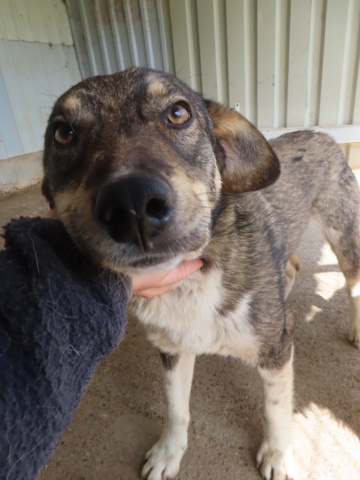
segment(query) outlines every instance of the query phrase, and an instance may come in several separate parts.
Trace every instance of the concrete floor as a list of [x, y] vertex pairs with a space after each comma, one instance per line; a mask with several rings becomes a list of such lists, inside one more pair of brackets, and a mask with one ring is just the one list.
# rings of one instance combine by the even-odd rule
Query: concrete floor
[[[329, 248], [324, 245], [316, 228], [309, 228], [305, 234], [298, 252], [303, 267], [288, 301], [296, 322], [295, 339], [295, 405], [293, 443], [295, 460], [294, 475], [295, 480], [360, 480], [360, 352], [347, 343], [348, 306], [343, 278]], [[39, 480], [62, 480], [68, 478], [74, 480], [135, 480], [139, 478], [144, 455], [160, 435], [165, 413], [162, 389], [160, 360], [157, 352], [148, 344], [138, 323], [130, 318], [125, 339], [118, 349], [102, 364], [94, 377], [72, 422], [46, 469], [40, 475]], [[255, 469], [254, 460], [261, 438], [262, 387], [256, 371], [233, 359], [204, 356], [197, 360], [191, 403], [192, 419], [189, 434], [189, 448], [183, 460], [180, 475], [181, 480], [256, 480], [260, 477]], [[37, 186], [18, 195], [0, 199], [0, 225], [19, 215], [37, 215], [45, 209]]]

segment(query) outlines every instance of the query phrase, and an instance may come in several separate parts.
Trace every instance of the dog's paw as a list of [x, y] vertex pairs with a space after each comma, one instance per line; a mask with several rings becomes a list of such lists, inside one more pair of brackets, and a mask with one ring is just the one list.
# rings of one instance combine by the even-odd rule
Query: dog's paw
[[290, 472], [291, 468], [291, 449], [285, 452], [272, 448], [268, 441], [264, 440], [257, 454], [257, 468], [260, 470], [263, 480], [291, 480]]
[[354, 328], [350, 328], [348, 338], [350, 342], [356, 348], [360, 349], [360, 332], [355, 326]]
[[177, 447], [166, 442], [162, 442], [161, 439], [146, 453], [146, 461], [142, 471], [142, 480], [167, 480], [174, 479], [179, 472], [181, 459], [186, 449], [186, 445], [182, 447]]

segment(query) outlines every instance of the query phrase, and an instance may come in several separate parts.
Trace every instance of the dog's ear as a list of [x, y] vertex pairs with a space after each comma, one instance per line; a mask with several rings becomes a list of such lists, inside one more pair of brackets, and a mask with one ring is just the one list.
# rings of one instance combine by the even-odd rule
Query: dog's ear
[[218, 164], [222, 180], [224, 191], [228, 193], [240, 193], [258, 190], [270, 185], [276, 181], [280, 173], [280, 162], [269, 144], [257, 128], [237, 112], [224, 106], [212, 101], [206, 101], [208, 112], [213, 122], [215, 135], [221, 147], [218, 153]]

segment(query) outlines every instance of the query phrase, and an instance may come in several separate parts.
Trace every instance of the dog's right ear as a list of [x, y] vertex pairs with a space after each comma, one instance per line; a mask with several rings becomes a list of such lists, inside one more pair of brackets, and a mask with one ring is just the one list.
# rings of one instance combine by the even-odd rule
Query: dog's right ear
[[222, 148], [223, 155], [218, 155], [218, 164], [221, 176], [224, 191], [228, 193], [239, 193], [253, 191], [261, 189], [270, 185], [276, 181], [280, 174], [280, 162], [269, 144], [257, 128], [237, 112], [213, 101], [206, 101], [207, 108], [214, 125], [214, 133], [218, 141]]

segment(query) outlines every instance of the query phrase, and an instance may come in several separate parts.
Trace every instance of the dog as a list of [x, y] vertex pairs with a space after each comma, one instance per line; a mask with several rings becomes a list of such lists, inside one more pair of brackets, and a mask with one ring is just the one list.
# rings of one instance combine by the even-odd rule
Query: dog
[[350, 305], [349, 340], [360, 349], [360, 251], [359, 220], [360, 198], [357, 182], [340, 149], [329, 136], [305, 130], [286, 134], [268, 143], [257, 129], [240, 114], [218, 103], [205, 99], [173, 75], [144, 68], [132, 68], [116, 74], [86, 79], [70, 89], [57, 100], [51, 113], [45, 135], [43, 192], [78, 247], [101, 267], [130, 275], [171, 268], [186, 259], [203, 258], [204, 266], [168, 293], [151, 299], [133, 298], [130, 308], [145, 326], [148, 338], [160, 351], [165, 373], [165, 388], [168, 413], [162, 437], [146, 455], [142, 478], [150, 480], [173, 478], [178, 474], [181, 460], [186, 449], [189, 420], [189, 399], [196, 354], [216, 354], [237, 357], [256, 367], [263, 381], [265, 394], [264, 439], [257, 455], [257, 464], [263, 479], [283, 480], [290, 476], [293, 370], [292, 322], [286, 312], [286, 301], [300, 265], [295, 253], [299, 240], [311, 217], [317, 220], [337, 257], [346, 281]]

